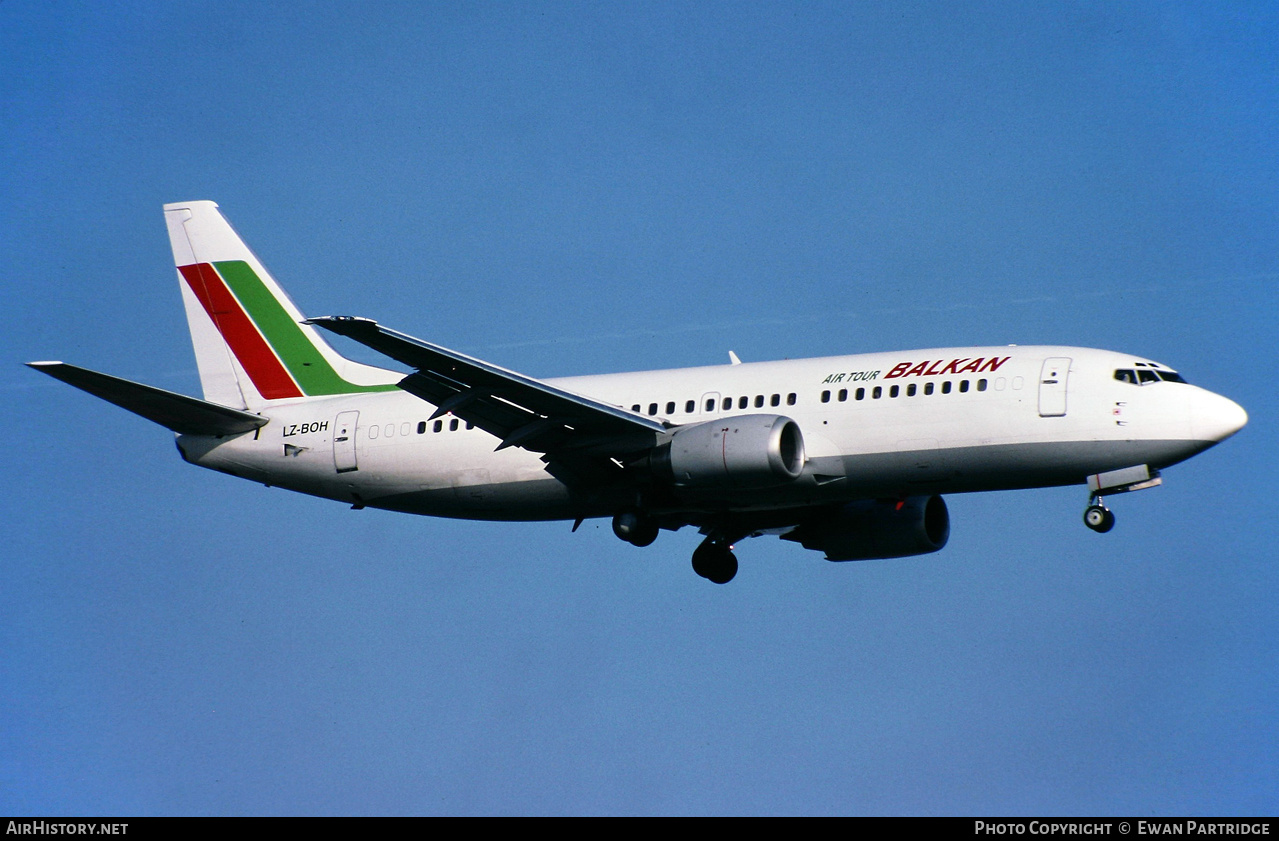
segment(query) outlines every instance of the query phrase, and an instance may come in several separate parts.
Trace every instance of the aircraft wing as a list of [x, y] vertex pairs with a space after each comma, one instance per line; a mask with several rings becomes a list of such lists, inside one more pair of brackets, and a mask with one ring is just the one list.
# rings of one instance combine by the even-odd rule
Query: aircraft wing
[[348, 337], [417, 370], [398, 383], [401, 388], [438, 407], [431, 419], [450, 413], [500, 438], [499, 450], [513, 445], [551, 456], [574, 454], [607, 455], [639, 451], [653, 445], [655, 436], [667, 428], [660, 422], [584, 396], [561, 390], [538, 380], [389, 329], [372, 320], [346, 316], [310, 318], [307, 322]]
[[30, 367], [121, 407], [181, 434], [220, 436], [249, 432], [268, 423], [269, 419], [262, 416], [60, 362], [27, 362]]

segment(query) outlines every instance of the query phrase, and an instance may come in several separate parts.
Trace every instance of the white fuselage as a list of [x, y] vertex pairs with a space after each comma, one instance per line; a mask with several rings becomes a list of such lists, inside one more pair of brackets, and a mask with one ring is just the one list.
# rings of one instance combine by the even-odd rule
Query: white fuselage
[[[566, 378], [546, 381], [553, 386], [680, 426], [750, 414], [776, 414], [794, 419], [802, 430], [806, 460], [801, 478], [775, 487], [725, 490], [674, 489], [668, 508], [694, 510], [781, 510], [856, 499], [1078, 484], [1090, 475], [1140, 464], [1157, 470], [1188, 458], [1236, 431], [1243, 422], [1243, 410], [1227, 399], [1186, 383], [1154, 381], [1141, 385], [1116, 379], [1116, 371], [1142, 366], [1167, 371], [1141, 358], [1109, 351], [1050, 346], [937, 349]], [[179, 448], [190, 462], [272, 485], [357, 504], [422, 514], [480, 519], [529, 520], [609, 516], [627, 503], [628, 488], [575, 489], [552, 475], [539, 455], [513, 446], [496, 452], [498, 439], [451, 416], [430, 420], [434, 406], [404, 391], [282, 401], [270, 405], [270, 422], [255, 432], [224, 438], [179, 436]]]

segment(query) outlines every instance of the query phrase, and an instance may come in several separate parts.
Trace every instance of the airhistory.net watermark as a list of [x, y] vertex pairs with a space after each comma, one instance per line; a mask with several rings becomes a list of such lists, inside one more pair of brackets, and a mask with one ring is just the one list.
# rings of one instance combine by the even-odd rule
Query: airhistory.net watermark
[[6, 826], [6, 835], [126, 835], [129, 823], [117, 823], [81, 822], [71, 823], [39, 820], [21, 821], [9, 820]]

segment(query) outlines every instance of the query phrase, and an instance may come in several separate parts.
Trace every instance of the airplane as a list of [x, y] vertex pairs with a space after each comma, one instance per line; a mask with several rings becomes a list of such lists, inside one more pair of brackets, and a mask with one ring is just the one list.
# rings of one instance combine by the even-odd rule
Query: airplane
[[[942, 494], [1086, 484], [1089, 494], [1083, 521], [1093, 531], [1107, 533], [1116, 522], [1103, 497], [1157, 486], [1164, 470], [1232, 436], [1248, 422], [1239, 404], [1192, 384], [1162, 363], [1123, 352], [1060, 346], [959, 347], [742, 364], [732, 352], [726, 365], [538, 380], [354, 316], [305, 317], [210, 200], [163, 206], [203, 392], [203, 400], [60, 362], [31, 362], [29, 366], [171, 429], [183, 460], [235, 476], [365, 508], [476, 520], [536, 521], [611, 518], [616, 537], [640, 548], [652, 544], [661, 531], [693, 526], [705, 537], [691, 557], [695, 573], [721, 585], [737, 575], [736, 543], [770, 533], [839, 561], [897, 558], [937, 552], [947, 544], [951, 521]], [[407, 366], [409, 373], [363, 364], [336, 353], [319, 330], [347, 337]]]

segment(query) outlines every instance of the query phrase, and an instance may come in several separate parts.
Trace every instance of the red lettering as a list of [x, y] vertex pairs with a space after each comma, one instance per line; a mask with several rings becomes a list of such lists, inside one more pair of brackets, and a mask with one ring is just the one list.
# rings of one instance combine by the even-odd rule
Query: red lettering
[[978, 371], [987, 371], [992, 372], [997, 371], [999, 367], [1010, 359], [1012, 357], [1005, 357], [1001, 359], [997, 357], [993, 357], [985, 363]]
[[1011, 359], [1010, 357], [992, 357], [988, 359], [980, 357], [972, 359], [966, 357], [950, 360], [942, 368], [943, 360], [927, 361], [916, 364], [905, 362], [895, 365], [884, 377], [885, 379], [909, 376], [933, 376], [974, 372], [994, 372]]

